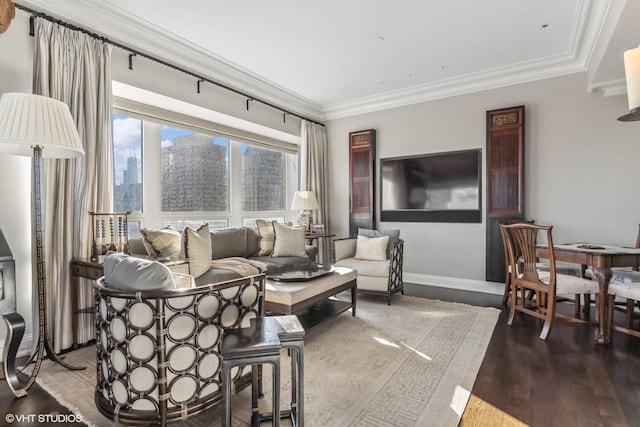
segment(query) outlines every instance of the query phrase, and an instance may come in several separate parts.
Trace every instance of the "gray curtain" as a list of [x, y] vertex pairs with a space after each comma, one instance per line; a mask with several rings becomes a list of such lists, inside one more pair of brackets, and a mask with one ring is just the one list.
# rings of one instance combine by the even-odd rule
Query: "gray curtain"
[[[312, 223], [323, 224], [327, 233], [330, 231], [329, 219], [328, 192], [328, 144], [326, 128], [323, 126], [309, 121], [303, 120], [301, 133], [304, 146], [305, 158], [305, 174], [302, 178], [303, 190], [315, 191], [319, 206], [319, 210], [312, 212]], [[331, 249], [329, 239], [318, 239], [320, 257], [320, 261], [325, 262], [331, 260]]]
[[[46, 159], [44, 167], [44, 238], [50, 335], [56, 352], [72, 346], [72, 332], [71, 293], [69, 275], [69, 263], [72, 258], [88, 258], [92, 239], [88, 211], [111, 212], [113, 204], [113, 156], [111, 132], [112, 99], [111, 82], [111, 46], [82, 33], [42, 19], [37, 18], [35, 28], [34, 78], [33, 93], [57, 99], [67, 104], [77, 125], [85, 153], [84, 158], [68, 160]], [[78, 341], [82, 343], [94, 337], [91, 315], [80, 315]], [[79, 308], [91, 307], [93, 292], [89, 281], [81, 281], [79, 292]]]

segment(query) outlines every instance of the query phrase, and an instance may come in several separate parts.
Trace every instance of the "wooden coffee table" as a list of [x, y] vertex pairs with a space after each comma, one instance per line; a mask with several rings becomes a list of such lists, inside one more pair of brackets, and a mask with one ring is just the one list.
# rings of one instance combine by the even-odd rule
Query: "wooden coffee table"
[[[352, 308], [352, 317], [356, 316], [357, 291], [356, 285], [357, 271], [342, 267], [335, 267], [335, 271], [313, 279], [301, 281], [280, 281], [267, 279], [265, 289], [265, 310], [274, 314], [296, 314], [305, 329], [309, 329], [327, 318], [340, 314]], [[336, 298], [336, 294], [351, 289], [351, 301]]]

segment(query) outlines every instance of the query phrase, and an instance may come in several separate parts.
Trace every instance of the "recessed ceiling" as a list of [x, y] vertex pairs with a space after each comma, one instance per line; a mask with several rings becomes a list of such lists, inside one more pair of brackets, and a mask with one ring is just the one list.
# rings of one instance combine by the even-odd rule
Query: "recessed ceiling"
[[453, 0], [445, 1], [406, 0], [401, 2], [362, 0], [312, 2], [296, 0], [242, 0], [223, 2], [196, 0], [185, 2], [162, 0], [116, 0], [97, 2], [70, 0], [47, 1], [41, 0], [17, 1], [22, 4], [95, 31], [123, 44], [176, 63], [232, 85], [263, 91], [320, 119], [337, 117], [586, 70], [614, 4], [627, 2], [620, 0], [528, 0]]

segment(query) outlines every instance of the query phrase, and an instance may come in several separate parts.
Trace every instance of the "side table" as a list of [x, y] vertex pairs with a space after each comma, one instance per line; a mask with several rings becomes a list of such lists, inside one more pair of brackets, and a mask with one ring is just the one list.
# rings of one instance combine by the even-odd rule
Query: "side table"
[[[331, 247], [331, 243], [330, 239], [336, 236], [333, 234], [310, 233], [306, 233], [305, 236], [308, 245], [312, 245], [314, 240], [325, 239], [329, 239], [329, 247]], [[328, 254], [323, 251], [323, 245], [318, 244], [319, 253], [321, 254], [322, 260], [323, 265], [327, 266], [331, 264], [331, 256], [330, 251]]]
[[78, 348], [78, 316], [83, 313], [93, 313], [93, 307], [79, 309], [78, 293], [80, 284], [80, 278], [84, 278], [92, 280], [96, 280], [104, 275], [102, 260], [101, 256], [97, 262], [86, 259], [72, 259], [70, 262], [70, 274], [71, 296], [72, 326], [73, 346], [74, 350]]

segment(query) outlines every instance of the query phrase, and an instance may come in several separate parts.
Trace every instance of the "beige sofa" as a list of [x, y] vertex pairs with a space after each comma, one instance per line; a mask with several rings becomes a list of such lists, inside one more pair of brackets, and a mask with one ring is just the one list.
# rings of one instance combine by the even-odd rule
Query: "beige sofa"
[[[209, 230], [211, 254], [211, 261], [218, 261], [203, 269], [205, 273], [194, 274], [194, 266], [190, 265], [186, 272], [194, 276], [196, 285], [216, 283], [237, 279], [243, 276], [243, 272], [228, 265], [242, 263], [241, 257], [249, 262], [256, 261], [265, 265], [267, 275], [283, 271], [315, 266], [318, 248], [314, 246], [304, 246], [303, 253], [292, 256], [285, 250], [283, 256], [265, 246], [265, 232], [257, 227], [238, 227], [232, 228]], [[167, 259], [185, 259], [192, 263], [189, 259], [189, 254], [184, 251], [184, 240], [180, 234], [175, 238], [178, 246], [172, 245], [173, 249], [169, 249], [161, 243], [155, 248], [149, 242], [145, 235], [129, 238], [130, 251], [132, 255], [142, 255]], [[147, 236], [154, 237], [160, 235], [160, 230], [152, 233], [147, 232]], [[278, 248], [274, 242], [274, 249]], [[266, 229], [268, 224], [263, 224]], [[249, 268], [250, 264], [245, 266]]]

